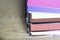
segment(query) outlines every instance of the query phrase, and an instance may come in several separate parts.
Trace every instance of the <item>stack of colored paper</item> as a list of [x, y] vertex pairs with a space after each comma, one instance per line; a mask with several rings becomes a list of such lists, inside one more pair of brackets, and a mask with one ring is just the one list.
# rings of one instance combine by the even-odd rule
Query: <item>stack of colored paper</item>
[[28, 0], [27, 3], [27, 21], [29, 33], [31, 35], [55, 35], [60, 34], [60, 30], [59, 32], [60, 28], [60, 0]]

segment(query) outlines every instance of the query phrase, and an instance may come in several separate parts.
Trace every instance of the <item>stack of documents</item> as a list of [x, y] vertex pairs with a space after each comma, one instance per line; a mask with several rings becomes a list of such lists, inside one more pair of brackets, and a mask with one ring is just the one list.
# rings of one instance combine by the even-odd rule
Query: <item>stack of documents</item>
[[60, 30], [59, 32], [60, 28], [60, 0], [28, 0], [27, 3], [27, 13], [28, 11], [27, 16], [27, 20], [28, 30], [30, 35], [55, 35], [60, 34]]

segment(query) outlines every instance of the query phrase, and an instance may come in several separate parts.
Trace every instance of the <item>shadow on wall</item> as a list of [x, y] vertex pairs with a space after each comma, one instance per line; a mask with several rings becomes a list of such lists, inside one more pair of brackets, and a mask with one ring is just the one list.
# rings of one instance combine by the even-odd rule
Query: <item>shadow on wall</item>
[[26, 21], [25, 17], [26, 19], [26, 14], [27, 12], [26, 10], [27, 6], [26, 8], [27, 0], [19, 0], [18, 3], [20, 10], [21, 15], [20, 13], [21, 16], [20, 16], [23, 26], [24, 26], [24, 30], [27, 32], [26, 28], [27, 29]]
[[1, 38], [0, 36], [0, 40], [4, 40]]

